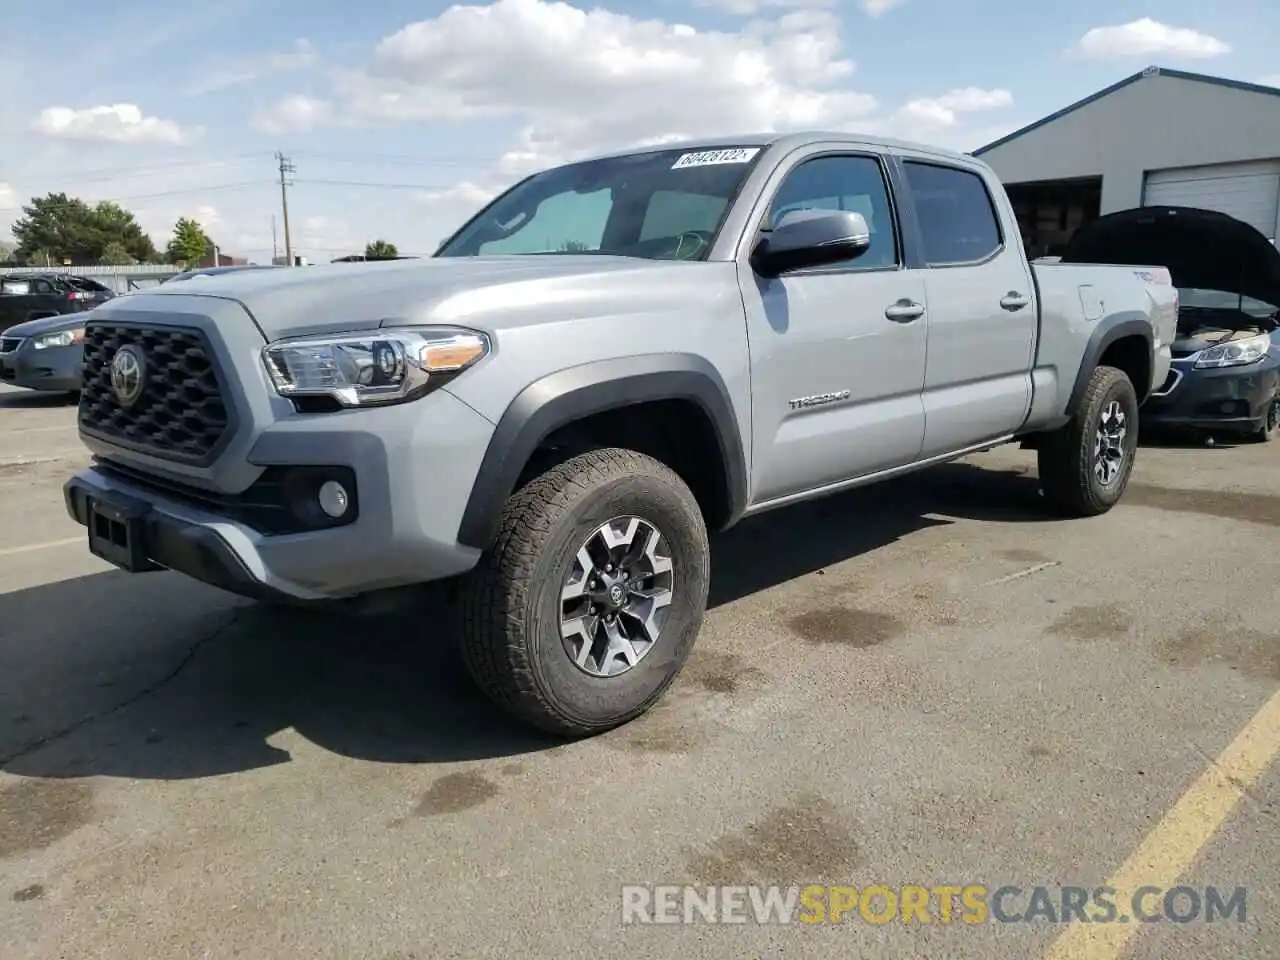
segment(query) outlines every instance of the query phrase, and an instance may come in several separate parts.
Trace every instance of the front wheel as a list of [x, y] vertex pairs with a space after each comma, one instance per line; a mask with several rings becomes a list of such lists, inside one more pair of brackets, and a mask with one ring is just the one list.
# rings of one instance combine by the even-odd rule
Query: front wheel
[[1280, 426], [1280, 395], [1277, 395], [1268, 406], [1267, 415], [1261, 428], [1254, 432], [1252, 436], [1255, 442], [1268, 442], [1272, 440]]
[[1038, 452], [1039, 478], [1046, 497], [1057, 507], [1075, 516], [1095, 516], [1109, 511], [1121, 498], [1132, 474], [1138, 441], [1138, 402], [1133, 385], [1124, 372], [1113, 367], [1099, 366], [1093, 372], [1078, 409], [1069, 423], [1043, 439]]
[[584, 736], [602, 732], [641, 715], [659, 700], [681, 670], [702, 625], [709, 584], [709, 547], [704, 521], [695, 498], [680, 477], [662, 463], [634, 451], [612, 448], [587, 452], [556, 465], [517, 490], [505, 507], [497, 540], [465, 582], [460, 601], [463, 658], [473, 679], [497, 705], [537, 728], [561, 736]]

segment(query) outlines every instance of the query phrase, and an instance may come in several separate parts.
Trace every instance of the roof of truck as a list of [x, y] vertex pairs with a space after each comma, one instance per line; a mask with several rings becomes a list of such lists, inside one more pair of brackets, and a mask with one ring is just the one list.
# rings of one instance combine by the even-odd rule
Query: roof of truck
[[583, 159], [592, 160], [654, 152], [729, 149], [737, 147], [774, 147], [793, 148], [816, 142], [834, 142], [871, 148], [907, 150], [934, 155], [940, 158], [964, 159], [972, 163], [975, 158], [968, 154], [922, 143], [848, 131], [807, 130], [788, 133], [762, 133], [731, 135], [681, 140], [611, 151]]

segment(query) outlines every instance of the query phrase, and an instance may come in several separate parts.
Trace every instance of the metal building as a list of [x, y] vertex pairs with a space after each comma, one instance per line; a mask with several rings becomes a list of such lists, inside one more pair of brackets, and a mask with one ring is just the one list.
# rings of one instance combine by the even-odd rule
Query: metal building
[[1273, 240], [1280, 234], [1280, 89], [1158, 67], [1148, 68], [973, 152], [991, 166], [1008, 187], [1029, 253], [1036, 256], [1056, 254], [1080, 224], [1110, 212], [1141, 206], [1182, 205], [1218, 210], [1247, 222]]

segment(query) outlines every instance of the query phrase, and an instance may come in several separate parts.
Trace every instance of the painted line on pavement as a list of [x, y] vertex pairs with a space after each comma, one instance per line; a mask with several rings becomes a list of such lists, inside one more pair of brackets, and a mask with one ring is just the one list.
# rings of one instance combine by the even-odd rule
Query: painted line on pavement
[[[1279, 689], [1162, 818], [1106, 885], [1114, 889], [1116, 905], [1131, 903], [1138, 888], [1145, 886], [1172, 888], [1240, 802], [1280, 753], [1280, 693]], [[1140, 923], [1083, 924], [1074, 921], [1051, 947], [1044, 960], [1119, 960], [1127, 943], [1146, 926]]]
[[86, 541], [84, 536], [76, 537], [25, 545], [17, 547], [0, 548], [0, 558], [76, 544], [84, 544]]

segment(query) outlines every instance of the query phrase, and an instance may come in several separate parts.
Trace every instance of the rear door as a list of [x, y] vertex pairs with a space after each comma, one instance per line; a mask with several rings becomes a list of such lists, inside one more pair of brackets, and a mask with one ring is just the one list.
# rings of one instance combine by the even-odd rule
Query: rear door
[[1013, 215], [1001, 215], [1005, 198], [998, 182], [980, 167], [932, 158], [902, 156], [902, 167], [914, 225], [927, 269], [924, 273], [929, 308], [927, 355], [923, 392], [925, 431], [922, 457], [938, 456], [1010, 434], [1022, 425], [1030, 409], [1038, 308], [1033, 280], [1016, 231], [1005, 230]]

